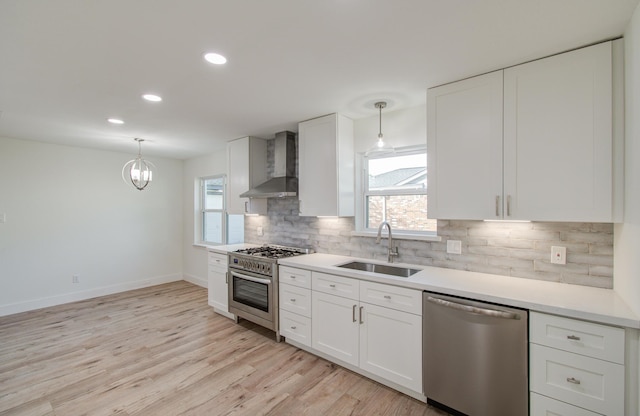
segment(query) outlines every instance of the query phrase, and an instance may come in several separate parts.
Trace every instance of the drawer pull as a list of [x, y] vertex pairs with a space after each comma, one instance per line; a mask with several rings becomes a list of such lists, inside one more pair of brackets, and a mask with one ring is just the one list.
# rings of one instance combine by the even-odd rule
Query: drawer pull
[[356, 315], [356, 311], [357, 305], [353, 305], [352, 314], [352, 320], [353, 322], [357, 322]]
[[291, 275], [289, 276], [291, 279], [295, 279], [297, 277], [295, 275]]
[[572, 377], [568, 378], [567, 377], [566, 381], [573, 384], [579, 385], [581, 384], [580, 380], [576, 379]]
[[297, 300], [295, 298], [291, 298], [290, 300], [291, 302], [295, 302]]
[[573, 335], [569, 335], [568, 334], [567, 339], [577, 341], [579, 341], [581, 338], [577, 336]]
[[334, 284], [330, 284], [329, 287], [334, 288], [337, 286]]
[[298, 328], [295, 326], [291, 326], [292, 331], [293, 330], [296, 330]]
[[361, 306], [360, 305], [359, 312], [359, 316], [360, 324], [363, 324], [364, 323], [363, 316], [363, 308], [365, 307]]
[[384, 298], [387, 299], [391, 299], [391, 296], [389, 295], [384, 295]]

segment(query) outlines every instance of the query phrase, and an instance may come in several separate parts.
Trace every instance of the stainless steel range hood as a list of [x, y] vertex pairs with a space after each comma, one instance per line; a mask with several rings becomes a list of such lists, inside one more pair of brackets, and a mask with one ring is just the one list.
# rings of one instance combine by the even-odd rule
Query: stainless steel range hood
[[297, 157], [296, 138], [296, 134], [289, 131], [284, 131], [276, 134], [274, 141], [275, 146], [274, 159], [274, 177], [242, 194], [239, 197], [258, 198], [289, 197], [293, 197], [297, 196], [298, 188], [298, 179], [296, 176], [296, 161]]

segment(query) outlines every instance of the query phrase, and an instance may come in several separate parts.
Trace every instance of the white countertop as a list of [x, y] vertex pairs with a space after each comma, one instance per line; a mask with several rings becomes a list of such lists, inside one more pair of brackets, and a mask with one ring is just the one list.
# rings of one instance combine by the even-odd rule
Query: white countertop
[[360, 261], [387, 264], [382, 262], [343, 256], [316, 253], [308, 255], [287, 258], [278, 260], [280, 265], [302, 268], [315, 271], [342, 275], [358, 279], [470, 298], [542, 312], [577, 318], [617, 326], [640, 329], [640, 319], [613, 290], [520, 278], [401, 263], [392, 264], [422, 270], [408, 278], [390, 276], [336, 267], [338, 265], [353, 261]]
[[257, 244], [253, 244], [241, 243], [242, 244], [222, 245], [203, 245], [209, 250], [215, 252], [219, 254], [225, 254], [242, 249], [243, 249], [261, 246]]

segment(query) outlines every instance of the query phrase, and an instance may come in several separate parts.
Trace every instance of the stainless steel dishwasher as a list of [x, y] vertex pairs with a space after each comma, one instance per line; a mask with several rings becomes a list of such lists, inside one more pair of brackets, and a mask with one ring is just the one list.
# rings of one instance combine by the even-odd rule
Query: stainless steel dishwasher
[[423, 292], [423, 376], [424, 390], [430, 404], [457, 415], [482, 416], [528, 416], [528, 311], [524, 310], [428, 292]]

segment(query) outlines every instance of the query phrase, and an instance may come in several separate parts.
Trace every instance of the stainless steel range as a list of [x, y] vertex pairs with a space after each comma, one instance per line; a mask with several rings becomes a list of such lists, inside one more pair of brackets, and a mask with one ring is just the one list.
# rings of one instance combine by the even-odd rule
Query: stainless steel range
[[278, 311], [278, 269], [277, 265], [278, 259], [311, 253], [311, 250], [306, 249], [273, 245], [266, 245], [258, 247], [239, 250], [228, 254], [229, 274], [229, 312], [235, 314], [237, 323], [242, 318], [250, 321], [275, 331], [277, 341], [280, 342]]

